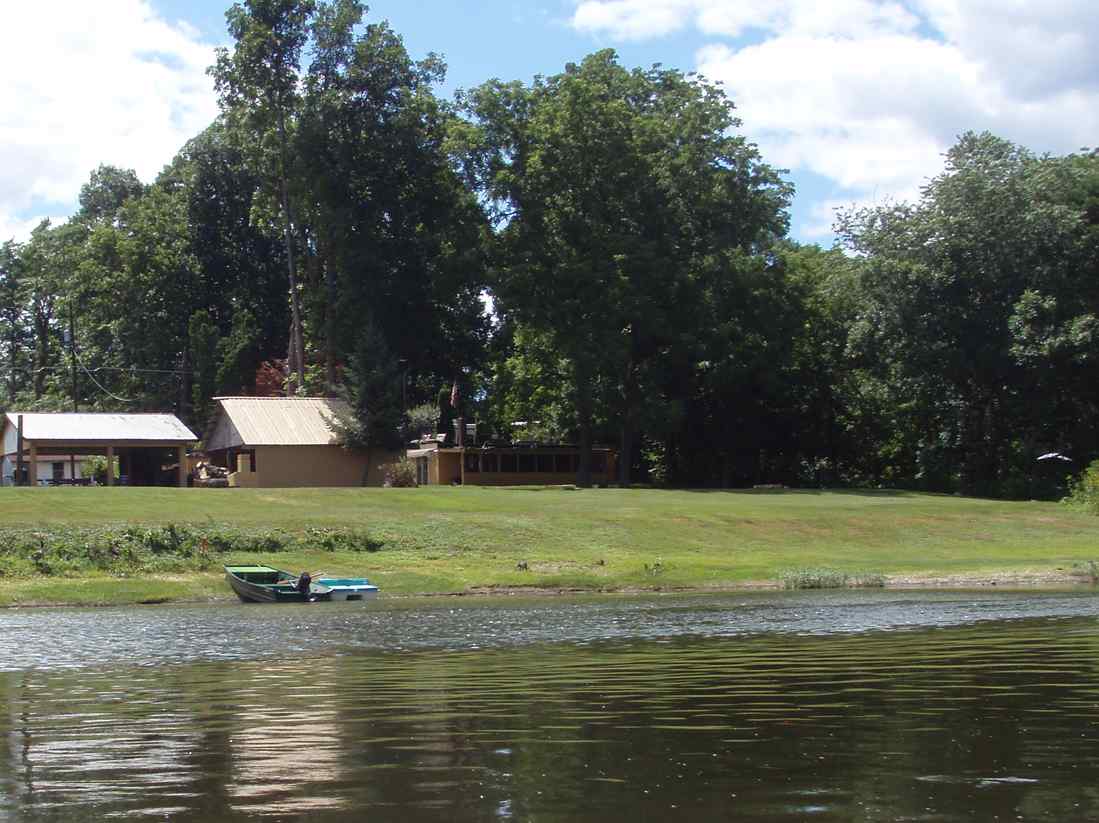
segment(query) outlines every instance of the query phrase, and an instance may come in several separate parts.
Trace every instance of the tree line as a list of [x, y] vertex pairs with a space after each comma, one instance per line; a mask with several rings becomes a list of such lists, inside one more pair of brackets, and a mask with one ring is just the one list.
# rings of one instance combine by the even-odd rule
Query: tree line
[[1066, 473], [1099, 456], [1095, 421], [1099, 405], [1099, 154], [1039, 156], [990, 134], [963, 134], [915, 202], [850, 209], [838, 215], [836, 248], [797, 244], [787, 236], [792, 188], [743, 133], [726, 94], [701, 77], [662, 67], [629, 69], [608, 49], [529, 83], [492, 80], [445, 101], [435, 94], [446, 68], [435, 54], [416, 62], [385, 22], [368, 22], [358, 0], [245, 0], [226, 13], [232, 41], [211, 67], [222, 113], [147, 185], [126, 169], [101, 165], [81, 189], [78, 212], [62, 224], [39, 224], [28, 240], [0, 245], [0, 407], [11, 409], [174, 410], [200, 432], [218, 394], [344, 394], [355, 416], [339, 423], [349, 445], [400, 446], [414, 417], [444, 430], [457, 413], [498, 434], [581, 445], [579, 483], [590, 482], [590, 446], [605, 442], [619, 448], [619, 481], [712, 487], [764, 484], [886, 486], [1012, 497], [1055, 496]]

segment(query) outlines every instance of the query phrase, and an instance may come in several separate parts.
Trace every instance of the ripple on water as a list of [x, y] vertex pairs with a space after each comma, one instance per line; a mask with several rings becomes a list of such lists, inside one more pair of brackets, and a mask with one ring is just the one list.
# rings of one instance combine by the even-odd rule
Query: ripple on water
[[[801, 615], [795, 631], [760, 630], [779, 618], [763, 615], [770, 600], [730, 598], [702, 598], [553, 602], [552, 609], [568, 609], [569, 640], [546, 643], [539, 621], [550, 607], [543, 603], [365, 610], [193, 609], [133, 610], [156, 623], [150, 665], [133, 665], [135, 614], [114, 618], [111, 610], [19, 616], [20, 632], [39, 626], [34, 662], [0, 676], [0, 815], [45, 821], [126, 816], [203, 820], [296, 817], [338, 820], [399, 813], [403, 821], [517, 819], [580, 820], [741, 817], [758, 820], [922, 818], [945, 820], [1012, 818], [1063, 820], [1099, 818], [1089, 786], [1099, 777], [1099, 642], [1094, 599], [1058, 595], [1022, 607], [1017, 596], [992, 598], [1011, 620], [955, 626], [957, 603], [970, 614], [973, 598], [942, 597], [939, 623], [911, 628], [911, 597], [855, 597], [847, 614], [833, 596], [774, 598], [774, 608]], [[83, 647], [72, 634], [123, 638], [118, 660], [110, 645], [72, 670], [49, 663], [63, 649]], [[515, 626], [509, 642], [467, 642], [485, 619]], [[218, 625], [236, 628], [220, 638], [240, 659], [211, 652]], [[702, 613], [705, 631], [692, 623]]]

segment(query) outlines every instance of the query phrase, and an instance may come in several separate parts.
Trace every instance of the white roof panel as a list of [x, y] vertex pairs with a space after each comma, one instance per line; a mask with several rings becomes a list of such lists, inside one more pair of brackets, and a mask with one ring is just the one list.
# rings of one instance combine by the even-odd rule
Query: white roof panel
[[331, 398], [285, 397], [224, 397], [214, 399], [219, 405], [219, 411], [210, 430], [205, 448], [210, 451], [243, 446], [290, 445], [334, 445], [337, 437], [325, 419], [334, 417], [337, 409], [348, 412], [349, 408], [344, 401]]
[[26, 440], [41, 441], [144, 441], [193, 442], [199, 438], [174, 415], [168, 414], [85, 413], [50, 413], [8, 412], [5, 417], [13, 428], [17, 425], [19, 417], [23, 417], [23, 435]]

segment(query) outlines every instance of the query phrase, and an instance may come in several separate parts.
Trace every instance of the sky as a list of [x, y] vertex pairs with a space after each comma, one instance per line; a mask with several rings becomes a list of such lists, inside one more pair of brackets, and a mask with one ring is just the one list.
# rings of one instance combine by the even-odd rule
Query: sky
[[[615, 48], [626, 67], [664, 64], [722, 83], [742, 122], [740, 132], [759, 147], [764, 162], [784, 170], [797, 189], [791, 210], [791, 234], [800, 241], [831, 244], [834, 209], [916, 199], [923, 184], [943, 170], [943, 154], [965, 130], [989, 130], [1039, 153], [1061, 154], [1099, 145], [1099, 19], [1090, 0], [512, 0], [376, 0], [367, 20], [388, 20], [415, 59], [434, 50], [450, 67], [442, 95], [497, 77], [508, 80], [553, 74], [598, 48]], [[229, 0], [56, 0], [50, 3], [4, 3], [0, 10], [0, 240], [22, 240], [43, 217], [61, 221], [74, 212], [80, 187], [101, 162], [133, 169], [147, 182], [218, 113], [211, 82], [205, 72], [217, 45], [229, 45], [223, 19]]]

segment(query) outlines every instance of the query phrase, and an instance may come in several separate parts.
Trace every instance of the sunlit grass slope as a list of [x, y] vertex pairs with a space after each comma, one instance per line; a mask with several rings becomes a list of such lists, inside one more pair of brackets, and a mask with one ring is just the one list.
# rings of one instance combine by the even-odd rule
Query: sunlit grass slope
[[[121, 523], [227, 526], [299, 533], [308, 528], [343, 528], [364, 531], [376, 552], [299, 551], [268, 554], [217, 556], [211, 566], [230, 561], [262, 561], [288, 569], [367, 574], [388, 593], [449, 592], [496, 586], [608, 588], [731, 586], [748, 581], [773, 580], [791, 568], [829, 567], [852, 573], [870, 571], [888, 574], [986, 574], [1064, 570], [1099, 558], [1099, 519], [1053, 503], [993, 501], [924, 494], [884, 492], [744, 492], [593, 489], [444, 487], [412, 489], [235, 490], [94, 488], [0, 489], [0, 528], [83, 527]], [[0, 582], [0, 602], [127, 602], [228, 594], [210, 571], [142, 583], [87, 580], [80, 585], [93, 594], [80, 597], [77, 585], [63, 595], [67, 581], [52, 579]]]

